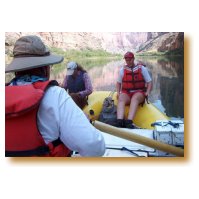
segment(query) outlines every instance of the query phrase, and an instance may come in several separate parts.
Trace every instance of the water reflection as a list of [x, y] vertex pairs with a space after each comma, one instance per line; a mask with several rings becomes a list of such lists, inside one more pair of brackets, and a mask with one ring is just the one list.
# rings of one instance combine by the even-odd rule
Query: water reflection
[[115, 90], [116, 81], [118, 76], [119, 70], [121, 68], [123, 61], [112, 61], [100, 67], [95, 67], [91, 68], [88, 72], [91, 78], [91, 82], [92, 80], [94, 90], [102, 90], [111, 91]]
[[184, 118], [184, 61], [183, 57], [169, 57], [171, 58], [165, 57], [160, 57], [162, 58], [158, 58], [148, 59], [150, 58], [141, 59], [147, 66], [150, 70], [152, 74], [153, 80], [153, 90], [150, 97], [150, 101], [154, 103], [160, 110], [164, 112], [170, 117], [177, 117]]

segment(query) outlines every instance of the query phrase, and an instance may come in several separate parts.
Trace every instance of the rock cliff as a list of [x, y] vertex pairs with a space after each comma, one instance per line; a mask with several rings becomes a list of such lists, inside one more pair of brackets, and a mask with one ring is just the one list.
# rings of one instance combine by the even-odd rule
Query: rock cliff
[[156, 32], [153, 36], [150, 32], [148, 35], [147, 41], [141, 44], [138, 49], [137, 52], [160, 52], [171, 51], [182, 50], [183, 52], [184, 44], [184, 33], [180, 32], [171, 32], [167, 33], [160, 33], [156, 34]]
[[123, 53], [126, 51], [130, 50], [134, 52], [159, 51], [164, 51], [173, 50], [184, 47], [183, 43], [184, 37], [183, 33], [161, 32], [6, 32], [5, 37], [6, 53], [8, 53], [13, 46], [16, 40], [20, 37], [24, 35], [37, 35], [42, 38], [42, 39], [49, 47], [53, 47], [62, 48], [63, 50], [74, 49], [80, 50], [83, 49], [103, 49], [109, 52], [114, 53]]

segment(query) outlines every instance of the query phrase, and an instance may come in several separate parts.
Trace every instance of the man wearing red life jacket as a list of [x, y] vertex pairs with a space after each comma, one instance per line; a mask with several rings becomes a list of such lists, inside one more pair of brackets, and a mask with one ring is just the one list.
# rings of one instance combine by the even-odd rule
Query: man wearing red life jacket
[[[149, 94], [152, 88], [152, 80], [147, 69], [142, 65], [141, 64], [135, 65], [134, 60], [134, 54], [131, 52], [127, 52], [124, 56], [125, 61], [126, 65], [121, 68], [120, 71], [117, 82], [116, 86], [118, 99], [117, 114], [117, 126], [120, 127], [133, 128], [131, 129], [136, 128], [132, 121], [134, 119], [135, 115], [137, 109], [139, 104], [144, 103], [145, 99]], [[124, 120], [124, 117], [125, 105], [130, 105], [128, 116], [127, 120]]]
[[25, 36], [18, 39], [15, 44], [13, 51], [14, 58], [10, 64], [6, 67], [5, 72], [15, 72], [15, 78], [7, 85], [5, 90], [6, 98], [5, 117], [6, 115], [5, 148], [5, 156], [8, 157], [28, 157], [26, 156], [65, 157], [70, 156], [71, 151], [76, 151], [82, 156], [102, 156], [105, 151], [105, 146], [104, 139], [100, 131], [94, 128], [90, 123], [83, 112], [79, 109], [69, 95], [58, 84], [55, 80], [49, 81], [50, 73], [50, 66], [59, 63], [63, 61], [63, 57], [56, 55], [52, 55], [39, 37], [35, 36]]

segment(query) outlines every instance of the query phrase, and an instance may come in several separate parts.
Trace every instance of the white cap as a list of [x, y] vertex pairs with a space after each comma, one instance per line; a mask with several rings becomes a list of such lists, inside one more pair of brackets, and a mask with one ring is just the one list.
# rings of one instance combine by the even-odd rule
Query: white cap
[[77, 68], [77, 63], [72, 61], [68, 63], [67, 66], [67, 71], [66, 75], [68, 75], [68, 76], [73, 74], [75, 69]]

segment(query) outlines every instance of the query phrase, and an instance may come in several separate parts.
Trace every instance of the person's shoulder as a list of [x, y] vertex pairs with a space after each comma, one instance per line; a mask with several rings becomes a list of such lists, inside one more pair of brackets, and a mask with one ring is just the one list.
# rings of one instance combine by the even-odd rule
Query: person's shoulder
[[119, 70], [119, 74], [121, 75], [125, 74], [124, 73], [125, 66], [121, 66], [121, 68]]
[[60, 87], [61, 86], [52, 86], [48, 88], [46, 92], [47, 95], [50, 95], [54, 98], [58, 97], [58, 96], [66, 93], [65, 89]]
[[142, 67], [146, 68], [146, 65], [142, 63], [139, 62], [134, 65], [137, 67], [139, 67], [144, 68]]
[[82, 71], [83, 76], [88, 76], [88, 72], [84, 71]]
[[46, 103], [50, 105], [48, 106], [55, 106], [59, 104], [61, 104], [66, 101], [70, 98], [69, 94], [67, 93], [65, 89], [58, 86], [51, 86], [53, 87], [49, 87], [45, 93], [44, 97], [42, 101], [44, 102], [42, 103]]
[[61, 91], [62, 89], [63, 88], [57, 85], [53, 85], [55, 86], [51, 86], [47, 89], [50, 90]]
[[87, 72], [83, 72], [83, 77], [84, 81], [85, 79], [89, 79], [90, 78]]
[[139, 67], [143, 70], [141, 71], [144, 71], [148, 72], [148, 70], [146, 66], [146, 65], [141, 64], [137, 66]]
[[145, 70], [146, 69], [147, 69], [145, 65], [139, 65], [141, 68]]

